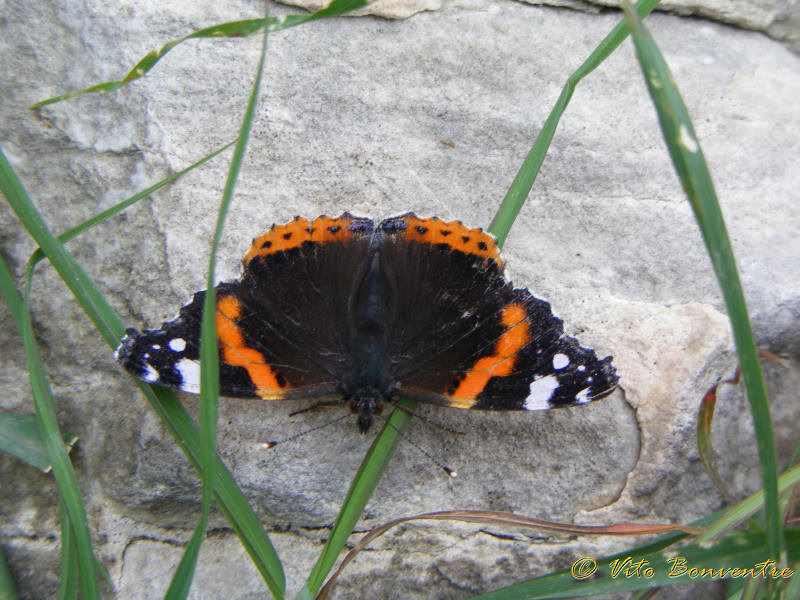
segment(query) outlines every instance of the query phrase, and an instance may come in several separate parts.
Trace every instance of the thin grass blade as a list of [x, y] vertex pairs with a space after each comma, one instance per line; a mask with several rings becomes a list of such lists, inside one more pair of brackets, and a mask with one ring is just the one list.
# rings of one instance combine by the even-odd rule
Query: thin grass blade
[[717, 470], [711, 435], [713, 420], [717, 399], [717, 393], [721, 385], [730, 384], [737, 384], [741, 373], [737, 368], [736, 374], [733, 379], [719, 381], [708, 390], [702, 399], [697, 418], [697, 444], [700, 457], [706, 471], [717, 489], [729, 503], [733, 504], [733, 500], [719, 474]]
[[[186, 174], [212, 159], [233, 145], [236, 141], [232, 141], [197, 161], [191, 165], [167, 177], [153, 185], [139, 192], [77, 226], [57, 236], [57, 241], [63, 244], [73, 239], [107, 219], [121, 212], [128, 207], [179, 179]], [[44, 252], [38, 248], [34, 252], [29, 262], [34, 265], [46, 257]]]
[[2, 546], [0, 546], [0, 598], [3, 600], [19, 600], [19, 596], [16, 589], [14, 582], [3, 551]]
[[[285, 588], [285, 580], [281, 564], [274, 549], [249, 504], [238, 487], [224, 464], [219, 460], [215, 468], [215, 493], [218, 507], [227, 519], [267, 585], [273, 598], [282, 599]], [[202, 451], [200, 430], [172, 391], [168, 389], [152, 386], [136, 381], [140, 389], [197, 472], [202, 475]]]
[[[73, 471], [57, 420], [55, 406], [35, 339], [25, 297], [21, 297], [13, 285], [13, 279], [4, 261], [0, 260], [0, 287], [17, 325], [22, 340], [28, 368], [37, 421], [42, 439], [58, 485], [78, 551], [78, 561], [81, 585], [84, 598], [99, 598], [97, 576], [85, 508], [82, 501], [76, 475]], [[18, 190], [0, 167], [0, 189], [9, 201], [24, 201], [27, 197], [19, 197], [21, 186]], [[0, 151], [0, 166], [5, 157]]]
[[32, 325], [25, 300], [23, 299], [26, 317], [21, 323], [23, 344], [26, 356], [34, 404], [41, 433], [53, 470], [77, 548], [78, 566], [82, 594], [84, 598], [99, 598], [99, 594], [96, 567], [86, 513], [77, 479], [69, 459], [57, 422], [55, 404], [33, 334]]
[[[112, 348], [117, 346], [124, 332], [124, 325], [91, 280], [73, 258], [53, 236], [31, 202], [4, 155], [0, 151], [0, 187], [15, 212], [86, 313]], [[285, 581], [280, 563], [272, 546], [242, 493], [223, 464], [219, 462], [216, 469], [215, 490], [220, 507], [250, 555], [274, 597], [281, 597], [285, 588]], [[199, 432], [196, 425], [172, 392], [162, 388], [153, 389], [141, 383], [140, 388], [197, 471], [201, 471], [201, 450]], [[0, 285], [4, 294], [7, 289], [15, 290], [9, 273], [7, 281], [0, 275]], [[11, 305], [12, 316], [18, 310]]]
[[230, 22], [201, 29], [181, 38], [169, 41], [158, 49], [150, 52], [131, 68], [123, 79], [96, 84], [81, 90], [60, 95], [35, 103], [30, 108], [35, 110], [48, 105], [90, 93], [110, 93], [146, 75], [167, 53], [178, 45], [191, 39], [245, 37], [265, 31], [274, 32], [317, 20], [323, 18], [338, 16], [367, 5], [374, 0], [335, 0], [326, 7], [313, 13], [288, 15]]
[[[707, 581], [733, 578], [730, 569], [755, 569], [757, 574], [763, 566], [768, 571], [776, 567], [775, 563], [768, 564], [765, 558], [766, 540], [763, 532], [737, 533], [729, 535], [708, 547], [694, 544], [676, 549], [647, 554], [632, 552], [595, 560], [591, 558], [584, 562], [577, 560], [571, 568], [533, 580], [488, 593], [474, 596], [472, 600], [528, 600], [550, 598], [586, 598], [590, 596], [604, 594], [617, 594], [656, 587], [682, 584], [691, 581]], [[792, 529], [785, 531], [790, 548], [788, 559], [795, 563], [800, 557], [800, 529]], [[688, 573], [691, 568], [706, 569], [705, 576], [690, 578]], [[635, 563], [642, 563], [637, 570]], [[708, 570], [714, 570], [713, 578]], [[729, 569], [724, 574], [720, 569]]]
[[628, 4], [624, 2], [625, 15], [631, 27], [638, 60], [642, 68], [646, 85], [655, 105], [664, 137], [677, 173], [697, 220], [723, 294], [731, 322], [756, 434], [765, 498], [766, 536], [770, 558], [780, 559], [783, 546], [777, 487], [777, 458], [766, 388], [732, 249], [707, 165], [684, 103], [673, 78], [650, 33]]
[[398, 408], [394, 410], [363, 460], [349, 490], [332, 531], [302, 590], [297, 596], [298, 600], [309, 600], [317, 594], [338, 557], [343, 549], [395, 450], [397, 444], [408, 426], [411, 415], [401, 409], [405, 406], [412, 411], [417, 403], [401, 399]]
[[[558, 123], [568, 104], [578, 83], [595, 69], [619, 46], [629, 33], [628, 23], [623, 19], [604, 39], [580, 67], [568, 78], [557, 101], [513, 181], [500, 207], [494, 217], [488, 229], [496, 238], [499, 246], [502, 247], [513, 223], [522, 207], [530, 191], [541, 166], [556, 130]], [[637, 13], [642, 16], [650, 13], [660, 0], [641, 0], [634, 6]]]
[[340, 563], [337, 569], [317, 594], [315, 600], [327, 600], [336, 580], [340, 576], [344, 569], [357, 555], [378, 538], [399, 525], [414, 521], [435, 520], [456, 521], [494, 527], [508, 527], [516, 529], [530, 529], [564, 534], [593, 535], [635, 536], [678, 531], [686, 533], [696, 533], [695, 529], [676, 525], [643, 524], [635, 523], [620, 523], [607, 526], [585, 526], [561, 523], [538, 519], [503, 511], [471, 510], [450, 510], [415, 515], [395, 519], [374, 528], [361, 537]]
[[201, 382], [200, 388], [202, 461], [203, 467], [202, 473], [203, 487], [201, 517], [174, 576], [166, 596], [167, 600], [183, 600], [189, 592], [201, 544], [204, 539], [212, 501], [217, 459], [216, 448], [216, 436], [218, 413], [219, 381], [219, 362], [216, 326], [215, 265], [216, 253], [221, 237], [249, 136], [257, 101], [266, 55], [268, 34], [264, 32], [262, 50], [253, 86], [231, 162], [211, 246], [200, 336]]
[[68, 516], [64, 503], [60, 499], [59, 503], [61, 527], [61, 578], [59, 584], [59, 596], [60, 600], [76, 600], [78, 593], [79, 575], [79, 569], [77, 551]]

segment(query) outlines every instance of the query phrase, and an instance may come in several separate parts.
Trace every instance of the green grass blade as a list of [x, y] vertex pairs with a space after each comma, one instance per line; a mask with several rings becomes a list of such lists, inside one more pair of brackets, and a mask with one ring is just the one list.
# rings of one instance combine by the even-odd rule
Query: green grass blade
[[[99, 598], [95, 561], [92, 549], [85, 508], [82, 501], [76, 475], [73, 471], [57, 420], [55, 406], [35, 339], [25, 297], [21, 297], [14, 287], [11, 275], [4, 261], [0, 260], [0, 288], [15, 320], [22, 340], [28, 368], [37, 421], [42, 439], [57, 482], [74, 537], [77, 550], [81, 587], [84, 599]], [[24, 202], [28, 197], [13, 185], [3, 167], [5, 156], [0, 151], [0, 189], [9, 201]]]
[[[666, 550], [645, 554], [631, 552], [597, 560], [595, 570], [584, 579], [577, 579], [569, 569], [489, 593], [474, 596], [472, 600], [524, 600], [550, 598], [586, 598], [592, 595], [617, 594], [643, 589], [681, 584], [691, 581], [709, 581], [709, 576], [690, 579], [687, 570], [691, 568], [714, 569], [719, 575], [719, 568], [753, 568], [765, 561], [766, 540], [763, 532], [737, 532], [717, 541], [712, 547], [695, 544], [673, 550]], [[787, 541], [791, 545], [788, 558], [791, 563], [800, 559], [800, 529], [786, 530]], [[633, 574], [629, 577], [625, 575], [625, 568], [618, 572], [612, 571], [615, 560], [618, 567], [627, 557], [631, 557], [631, 562], [643, 561], [639, 576]], [[651, 567], [652, 573], [645, 574], [645, 567]]]
[[[407, 428], [412, 415], [399, 408], [394, 410], [363, 460], [349, 490], [332, 531], [302, 590], [298, 595], [299, 600], [313, 598], [320, 588], [345, 545], [394, 452], [398, 442]], [[398, 405], [412, 409], [416, 406], [416, 402], [401, 400]]]
[[[535, 578], [491, 593], [495, 594], [495, 598], [502, 598], [501, 593], [511, 589], [513, 593], [510, 597], [518, 597], [518, 589], [522, 588], [532, 593], [532, 597], [538, 597], [544, 593], [552, 594], [557, 592], [570, 593], [574, 586], [574, 578], [571, 573], [571, 569], [565, 569], [560, 571]], [[610, 562], [616, 559], [624, 560], [628, 556], [643, 556], [661, 551], [688, 537], [688, 534], [678, 531], [673, 531], [659, 536], [653, 540], [619, 554], [603, 558], [598, 561]], [[703, 517], [690, 524], [696, 528], [703, 528], [708, 526], [725, 513], [725, 508], [714, 513]], [[488, 594], [483, 594], [480, 598], [485, 598]]]
[[[578, 83], [595, 69], [619, 46], [630, 32], [624, 18], [604, 39], [580, 67], [568, 78], [557, 101], [524, 161], [488, 229], [496, 237], [499, 247], [503, 245], [510, 229], [525, 201], [544, 160], [562, 114], [564, 113]], [[639, 0], [634, 9], [642, 16], [650, 13], [660, 0]]]
[[61, 519], [61, 579], [59, 583], [59, 596], [60, 600], [76, 600], [78, 593], [79, 570], [75, 542], [69, 522], [69, 518], [64, 503], [60, 499], [59, 504]]
[[[77, 226], [59, 235], [56, 239], [62, 244], [73, 239], [93, 227], [158, 190], [174, 182], [191, 171], [212, 159], [233, 145], [235, 141], [225, 145], [187, 167], [167, 177], [144, 190], [139, 192]], [[46, 257], [42, 249], [37, 249], [31, 257], [29, 263], [34, 265]]]
[[[35, 417], [31, 415], [9, 412], [0, 412], [0, 449], [20, 459], [45, 473], [49, 473], [52, 468], [40, 430]], [[62, 428], [61, 434], [68, 453], [74, 445], [78, 438], [73, 434]]]
[[706, 393], [701, 401], [697, 416], [696, 433], [698, 452], [707, 474], [717, 489], [730, 505], [734, 502], [717, 470], [715, 456], [712, 441], [712, 427], [717, 398], [718, 390], [721, 385], [735, 383], [732, 379], [718, 382]]
[[219, 362], [216, 326], [215, 265], [216, 253], [221, 237], [249, 136], [257, 101], [266, 55], [268, 34], [264, 32], [262, 50], [255, 79], [230, 166], [211, 246], [202, 318], [200, 351], [201, 367], [200, 402], [201, 410], [202, 466], [203, 489], [201, 517], [179, 565], [166, 596], [167, 600], [183, 600], [188, 594], [193, 576], [200, 547], [204, 539], [212, 501], [217, 458], [216, 449], [216, 436], [218, 413], [219, 381]]
[[[85, 273], [53, 236], [39, 214], [4, 155], [0, 150], [0, 188], [12, 209], [56, 269], [61, 277], [109, 345], [116, 347], [124, 331], [124, 326]], [[29, 260], [29, 272], [32, 267]]]
[[193, 39], [212, 38], [246, 37], [263, 31], [274, 32], [323, 18], [338, 16], [367, 5], [372, 0], [334, 0], [329, 6], [313, 13], [288, 15], [230, 22], [201, 29], [181, 38], [173, 40], [150, 52], [144, 57], [120, 80], [100, 83], [81, 90], [53, 97], [33, 104], [30, 108], [34, 109], [89, 93], [110, 93], [144, 76], [172, 49], [183, 42]]
[[82, 595], [85, 598], [99, 598], [98, 582], [86, 512], [81, 496], [77, 478], [70, 462], [57, 422], [55, 404], [33, 334], [32, 325], [24, 299], [26, 318], [21, 322], [23, 344], [31, 383], [32, 395], [40, 429], [66, 511], [77, 549], [78, 563]]
[[20, 600], [9, 568], [1, 545], [0, 547], [0, 600]]
[[[537, 139], [488, 229], [497, 239], [500, 246], [504, 243], [509, 230], [531, 187], [553, 135], [557, 124], [578, 82], [600, 64], [621, 42], [627, 34], [627, 26], [623, 19], [587, 60], [569, 79], [541, 134]], [[318, 591], [350, 534], [392, 453], [398, 437], [397, 431], [386, 425], [368, 454], [354, 480], [331, 535], [298, 598], [310, 598]], [[645, 15], [657, 4], [657, 0], [643, 0], [636, 6]], [[396, 417], [400, 411], [395, 411], [391, 418]]]
[[[275, 598], [282, 598], [285, 587], [285, 580], [281, 564], [269, 540], [247, 501], [223, 463], [219, 461], [215, 467], [215, 493], [218, 507], [227, 519]], [[193, 467], [202, 475], [202, 451], [200, 430], [172, 391], [165, 388], [150, 386], [137, 380], [136, 383], [164, 424], [176, 440]]]
[[165, 595], [165, 600], [177, 600], [185, 598], [189, 593], [200, 548], [205, 538], [205, 534], [208, 518], [208, 509], [204, 506], [201, 512], [201, 517], [197, 527], [196, 527], [170, 583], [170, 585]]
[[781, 533], [781, 514], [779, 510], [777, 484], [777, 460], [774, 437], [765, 385], [733, 253], [709, 172], [687, 111], [670, 72], [653, 39], [637, 15], [624, 3], [625, 13], [632, 29], [637, 56], [642, 67], [646, 84], [655, 105], [664, 137], [677, 173], [698, 222], [726, 303], [745, 383], [756, 435], [765, 497], [766, 535], [769, 557], [780, 559], [783, 545]]
[[[764, 490], [760, 490], [726, 511], [725, 515], [716, 521], [703, 532], [697, 539], [697, 543], [706, 543], [733, 529], [741, 524], [758, 511], [764, 508]], [[787, 471], [778, 478], [778, 494], [788, 492], [800, 483], [800, 464]]]
[[[15, 212], [89, 317], [112, 349], [117, 346], [124, 332], [124, 325], [91, 280], [63, 247], [53, 236], [31, 202], [4, 155], [0, 150], [0, 187]], [[240, 490], [223, 464], [218, 462], [216, 472], [215, 492], [221, 508], [274, 596], [281, 597], [285, 584], [283, 572], [274, 549]], [[201, 447], [199, 433], [196, 425], [172, 392], [161, 388], [153, 388], [140, 384], [143, 393], [195, 468], [200, 472]], [[14, 287], [5, 285], [0, 277], [3, 292]], [[18, 312], [12, 305], [12, 316]]]

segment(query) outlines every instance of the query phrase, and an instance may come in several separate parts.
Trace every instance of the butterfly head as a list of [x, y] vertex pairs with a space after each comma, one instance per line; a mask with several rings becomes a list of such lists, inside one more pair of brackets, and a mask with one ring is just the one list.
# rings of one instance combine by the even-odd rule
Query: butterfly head
[[377, 388], [371, 387], [363, 387], [355, 390], [349, 400], [349, 407], [352, 412], [358, 416], [358, 425], [360, 432], [365, 433], [369, 429], [373, 421], [373, 415], [380, 415], [384, 408], [385, 403], [383, 394]]

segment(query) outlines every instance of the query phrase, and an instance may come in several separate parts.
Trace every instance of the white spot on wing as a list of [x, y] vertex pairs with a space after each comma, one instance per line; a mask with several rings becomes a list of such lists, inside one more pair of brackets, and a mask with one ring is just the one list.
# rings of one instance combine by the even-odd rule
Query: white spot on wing
[[170, 349], [175, 352], [182, 352], [186, 347], [186, 341], [182, 338], [175, 338], [170, 340], [168, 344]]
[[589, 403], [592, 399], [590, 395], [590, 388], [585, 388], [576, 394], [575, 399], [576, 403], [580, 405], [580, 404], [584, 404]]
[[200, 391], [200, 362], [184, 358], [176, 363], [175, 368], [181, 376], [181, 382], [180, 389], [192, 393], [198, 394]]
[[551, 408], [550, 401], [554, 390], [560, 386], [557, 377], [553, 375], [538, 378], [531, 382], [529, 390], [529, 396], [525, 399], [524, 409], [529, 410], [542, 410]]
[[562, 353], [558, 353], [553, 356], [553, 367], [556, 371], [564, 368], [568, 366], [570, 361], [568, 356]]
[[150, 383], [154, 383], [159, 381], [159, 375], [156, 369], [149, 364], [149, 363], [144, 362], [145, 371], [141, 377], [145, 382]]

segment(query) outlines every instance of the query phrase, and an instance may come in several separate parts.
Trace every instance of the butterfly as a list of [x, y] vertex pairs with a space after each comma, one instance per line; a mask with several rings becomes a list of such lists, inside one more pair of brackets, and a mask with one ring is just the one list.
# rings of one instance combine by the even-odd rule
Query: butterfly
[[[534, 297], [527, 289], [516, 288], [504, 277], [502, 259], [493, 236], [479, 229], [409, 213], [377, 221], [345, 213], [335, 219], [324, 215], [312, 220], [299, 217], [256, 238], [244, 258], [241, 278], [215, 287], [220, 395], [240, 398], [342, 400], [356, 416], [360, 431], [367, 432], [376, 416], [401, 396], [429, 404], [468, 409], [499, 410], [537, 410], [588, 403], [611, 394], [619, 381], [610, 356], [602, 359], [564, 333], [562, 321], [553, 315], [549, 303]], [[153, 330], [128, 329], [114, 356], [126, 370], [147, 383], [200, 393], [200, 327], [205, 291], [199, 291], [174, 319]]]

